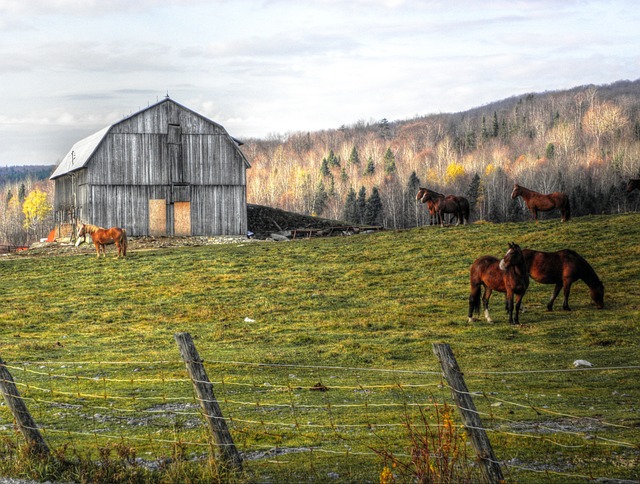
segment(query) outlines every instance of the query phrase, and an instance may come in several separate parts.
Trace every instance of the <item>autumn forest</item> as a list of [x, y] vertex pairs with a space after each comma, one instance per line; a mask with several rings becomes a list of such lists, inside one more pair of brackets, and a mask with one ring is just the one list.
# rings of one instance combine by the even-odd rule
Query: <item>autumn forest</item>
[[[243, 148], [252, 164], [248, 177], [248, 201], [300, 213], [359, 223], [380, 224], [390, 228], [406, 228], [429, 223], [425, 206], [416, 203], [415, 195], [421, 185], [442, 193], [467, 196], [472, 208], [471, 220], [512, 221], [530, 217], [521, 200], [510, 200], [514, 182], [540, 192], [565, 191], [570, 198], [573, 216], [639, 210], [638, 194], [627, 195], [624, 188], [629, 178], [640, 176], [640, 79], [601, 86], [585, 86], [563, 91], [518, 96], [460, 113], [431, 115], [404, 121], [363, 121], [336, 129], [310, 133], [300, 132], [258, 140], [247, 140]], [[559, 213], [549, 213], [546, 217], [558, 217]]]

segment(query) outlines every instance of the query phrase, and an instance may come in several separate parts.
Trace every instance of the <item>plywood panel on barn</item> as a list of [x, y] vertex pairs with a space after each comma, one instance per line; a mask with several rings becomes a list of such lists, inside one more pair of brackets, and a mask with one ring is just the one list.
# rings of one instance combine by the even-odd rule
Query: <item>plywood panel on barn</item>
[[191, 206], [190, 202], [176, 202], [174, 205], [174, 235], [179, 236], [191, 236]]
[[151, 199], [149, 202], [149, 234], [152, 236], [162, 236], [167, 235], [166, 202], [164, 199]]

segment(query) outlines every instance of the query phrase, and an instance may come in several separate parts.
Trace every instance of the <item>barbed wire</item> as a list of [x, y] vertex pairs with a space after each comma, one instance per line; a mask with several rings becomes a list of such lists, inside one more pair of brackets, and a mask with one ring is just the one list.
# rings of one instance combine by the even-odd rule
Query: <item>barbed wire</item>
[[[436, 388], [442, 391], [455, 391], [440, 377], [438, 383], [401, 382], [369, 384], [360, 382], [361, 376], [355, 375], [357, 385], [321, 385], [318, 397], [323, 403], [293, 401], [300, 396], [302, 391], [319, 390], [313, 386], [293, 384], [290, 375], [286, 383], [278, 383], [277, 377], [269, 377], [269, 381], [263, 381], [253, 373], [247, 376], [223, 374], [221, 379], [209, 382], [171, 376], [124, 378], [101, 376], [63, 375], [31, 368], [26, 365], [137, 365], [162, 366], [163, 368], [147, 368], [143, 371], [178, 371], [175, 366], [168, 370], [164, 365], [179, 365], [184, 372], [184, 363], [164, 360], [152, 362], [25, 362], [20, 366], [6, 364], [6, 368], [34, 377], [31, 382], [15, 382], [16, 386], [29, 390], [29, 396], [19, 397], [39, 405], [59, 406], [51, 397], [58, 395], [70, 398], [106, 401], [154, 402], [192, 404], [200, 410], [129, 408], [81, 403], [70, 405], [72, 410], [96, 410], [130, 415], [136, 413], [225, 419], [238, 432], [248, 433], [252, 426], [263, 427], [265, 438], [286, 439], [289, 431], [324, 430], [336, 432], [366, 430], [366, 434], [349, 434], [348, 441], [366, 444], [369, 434], [379, 429], [407, 428], [408, 421], [376, 422], [375, 412], [381, 409], [407, 410], [437, 407], [442, 404], [420, 397], [421, 392]], [[640, 444], [589, 432], [563, 429], [533, 422], [534, 428], [552, 433], [559, 438], [485, 426], [482, 430], [530, 440], [539, 440], [561, 448], [576, 449], [598, 445], [637, 449]], [[388, 374], [392, 377], [434, 375], [441, 377], [441, 372], [331, 366], [259, 363], [215, 360], [204, 360], [204, 364], [310, 370], [364, 372]], [[512, 407], [530, 409], [538, 416], [543, 414], [577, 420], [588, 420], [604, 427], [633, 431], [636, 427], [606, 421], [593, 417], [575, 415], [486, 393], [468, 391], [463, 393]], [[617, 367], [506, 371], [465, 371], [465, 375], [485, 377], [504, 375], [610, 371], [637, 371], [640, 366], [630, 365]], [[214, 417], [202, 411], [199, 404], [211, 401], [196, 396], [188, 382], [212, 384], [217, 387], [218, 401], [228, 407], [229, 417]], [[160, 382], [163, 394], [150, 396], [114, 394], [109, 385], [127, 384], [135, 386], [153, 387]], [[54, 434], [123, 440], [123, 434], [116, 436], [102, 429], [92, 432], [62, 430], [46, 425], [39, 429]], [[103, 393], [82, 390], [70, 391], [52, 387], [46, 388], [36, 381], [45, 379], [88, 386], [104, 385]], [[137, 442], [155, 442], [177, 445], [210, 446], [210, 443], [167, 439], [156, 436], [143, 437], [127, 434], [126, 439]], [[266, 409], [291, 410], [293, 420], [251, 418], [252, 412]], [[309, 452], [375, 456], [380, 454], [358, 450], [336, 450], [307, 445]], [[490, 412], [475, 410], [483, 419], [515, 425], [522, 424], [524, 420], [514, 420], [498, 414], [497, 409]], [[343, 392], [358, 391], [364, 402], [352, 401], [333, 401], [329, 397], [334, 391]], [[548, 472], [574, 478], [593, 479], [589, 476], [529, 468], [501, 462], [507, 467], [533, 472]], [[164, 385], [185, 385], [185, 392], [190, 389], [190, 396], [170, 396]], [[266, 392], [267, 398], [254, 400], [233, 396], [236, 388], [240, 394], [245, 389], [253, 395], [255, 391]], [[325, 411], [319, 417], [325, 421], [305, 418], [307, 411]], [[383, 400], [388, 397], [387, 391], [399, 391], [392, 398], [404, 398], [402, 402]], [[288, 403], [277, 399], [277, 391], [289, 396]], [[269, 445], [253, 442], [251, 448], [275, 448]], [[590, 439], [590, 443], [571, 443], [573, 438]], [[312, 433], [299, 436], [316, 440], [322, 438]], [[32, 392], [49, 396], [45, 398], [34, 397]], [[454, 425], [461, 432], [464, 425]], [[283, 429], [275, 432], [266, 428]], [[251, 382], [241, 381], [251, 377]]]

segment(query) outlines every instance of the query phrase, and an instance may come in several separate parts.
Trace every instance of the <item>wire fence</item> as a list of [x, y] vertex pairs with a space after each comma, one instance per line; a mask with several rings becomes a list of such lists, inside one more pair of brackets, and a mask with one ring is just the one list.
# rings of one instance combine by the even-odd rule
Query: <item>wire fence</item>
[[[262, 363], [208, 359], [205, 354], [204, 364], [234, 442], [245, 462], [245, 467], [265, 478], [276, 478], [285, 466], [315, 473], [321, 480], [352, 475], [365, 469], [375, 481], [384, 464], [382, 454], [410, 459], [412, 450], [407, 431], [410, 425], [421, 425], [426, 414], [431, 431], [443, 423], [436, 417], [438, 409], [451, 400], [451, 390], [441, 376], [441, 372]], [[605, 475], [593, 474], [594, 469], [607, 469], [606, 478], [638, 479], [634, 469], [640, 468], [640, 388], [637, 384], [640, 366], [493, 372], [465, 369], [465, 378], [483, 425], [506, 472], [524, 482], [540, 474], [568, 480], [591, 480]], [[63, 361], [15, 362], [6, 364], [35, 422], [51, 447], [69, 446], [85, 450], [122, 442], [134, 448], [140, 461], [150, 465], [177, 454], [189, 459], [205, 458], [212, 446], [201, 404], [181, 360], [170, 361], [127, 361], [119, 362]], [[4, 405], [0, 409], [0, 437], [20, 440], [10, 413]], [[599, 381], [605, 378], [619, 382], [619, 391], [606, 395]], [[610, 411], [612, 399], [618, 403], [614, 412]]]

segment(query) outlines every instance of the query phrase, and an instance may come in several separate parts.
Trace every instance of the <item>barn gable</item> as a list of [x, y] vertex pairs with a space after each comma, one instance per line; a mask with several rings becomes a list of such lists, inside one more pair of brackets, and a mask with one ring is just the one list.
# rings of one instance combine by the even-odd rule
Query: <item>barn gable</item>
[[168, 98], [103, 129], [76, 143], [51, 176], [56, 185], [56, 221], [68, 222], [71, 217], [99, 225], [125, 227], [131, 235], [238, 235], [246, 233], [246, 170], [250, 165], [239, 147], [240, 143], [229, 135], [222, 126]]

